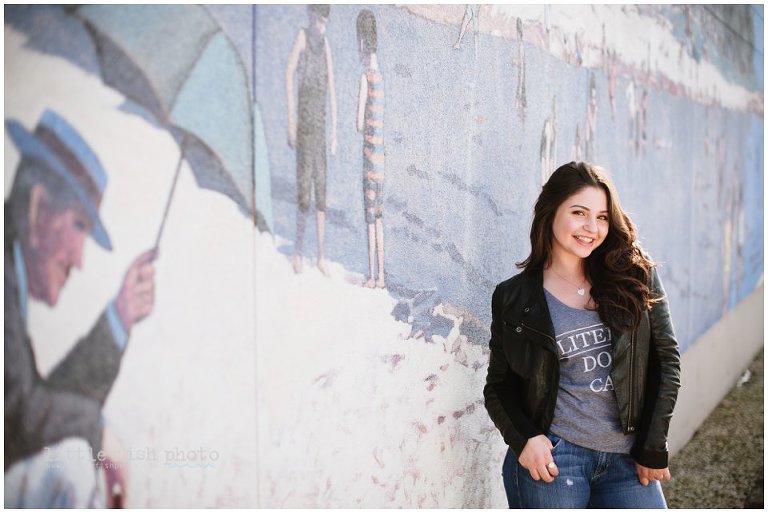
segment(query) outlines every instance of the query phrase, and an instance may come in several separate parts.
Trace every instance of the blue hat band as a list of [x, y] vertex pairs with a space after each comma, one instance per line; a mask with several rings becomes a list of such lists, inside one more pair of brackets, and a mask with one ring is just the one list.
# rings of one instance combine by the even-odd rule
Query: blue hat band
[[[94, 196], [93, 183], [88, 187], [89, 181], [78, 180], [76, 173], [84, 171], [81, 165], [69, 166], [45, 144], [40, 140], [51, 139], [56, 139], [54, 135], [40, 137], [41, 133], [39, 129], [33, 134], [27, 131], [21, 124], [14, 120], [6, 121], [6, 126], [13, 141], [23, 156], [38, 160], [63, 179], [67, 186], [73, 191], [84, 208], [92, 223], [91, 235], [98, 244], [108, 250], [112, 249], [111, 241], [101, 220], [98, 213], [101, 197], [100, 191]], [[65, 160], [76, 160], [71, 155]], [[91, 188], [90, 194], [86, 189]]]

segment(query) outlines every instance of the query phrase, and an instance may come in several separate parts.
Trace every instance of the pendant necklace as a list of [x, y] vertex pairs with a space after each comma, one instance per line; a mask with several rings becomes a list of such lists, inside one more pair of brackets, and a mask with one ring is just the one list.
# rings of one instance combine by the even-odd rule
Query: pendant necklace
[[564, 277], [559, 273], [552, 267], [550, 267], [554, 273], [560, 277], [560, 278], [573, 285], [577, 287], [577, 294], [581, 296], [584, 296], [586, 292], [584, 286], [583, 288], [584, 283], [586, 280], [586, 278], [582, 281], [580, 285], [576, 285], [571, 281]]

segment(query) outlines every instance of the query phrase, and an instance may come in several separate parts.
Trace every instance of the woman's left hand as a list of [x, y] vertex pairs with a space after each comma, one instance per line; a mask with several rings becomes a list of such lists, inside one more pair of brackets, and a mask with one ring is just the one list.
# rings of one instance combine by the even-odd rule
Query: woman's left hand
[[647, 486], [652, 480], [670, 480], [671, 476], [669, 468], [657, 469], [649, 468], [636, 463], [637, 474], [640, 482], [643, 486]]

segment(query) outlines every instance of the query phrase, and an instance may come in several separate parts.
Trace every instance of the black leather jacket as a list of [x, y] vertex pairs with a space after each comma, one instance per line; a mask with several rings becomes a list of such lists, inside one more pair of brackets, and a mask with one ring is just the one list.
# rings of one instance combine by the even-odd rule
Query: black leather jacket
[[[523, 272], [497, 286], [493, 294], [489, 368], [484, 392], [486, 409], [505, 441], [518, 457], [529, 438], [548, 432], [553, 418], [558, 391], [559, 367], [554, 331], [543, 289], [543, 275], [540, 270]], [[612, 376], [621, 424], [625, 434], [636, 433], [636, 442], [630, 453], [637, 463], [650, 468], [664, 468], [668, 466], [667, 434], [680, 383], [680, 353], [670, 316], [667, 300], [663, 299], [645, 312], [637, 330], [614, 335]], [[654, 268], [651, 272], [650, 285], [654, 297], [665, 298], [665, 291]]]

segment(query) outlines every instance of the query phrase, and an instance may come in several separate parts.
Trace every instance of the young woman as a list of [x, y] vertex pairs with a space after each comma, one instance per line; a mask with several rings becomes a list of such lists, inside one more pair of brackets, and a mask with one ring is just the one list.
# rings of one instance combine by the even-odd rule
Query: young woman
[[666, 508], [659, 480], [671, 478], [668, 468], [667, 433], [680, 382], [680, 355], [663, 287], [653, 263], [637, 244], [634, 225], [621, 207], [614, 187], [604, 170], [592, 164], [571, 162], [557, 169], [544, 186], [536, 204], [531, 231], [531, 254], [517, 266], [524, 271], [497, 286], [493, 294], [489, 368], [484, 393], [487, 411], [509, 447], [502, 471], [510, 508]]

